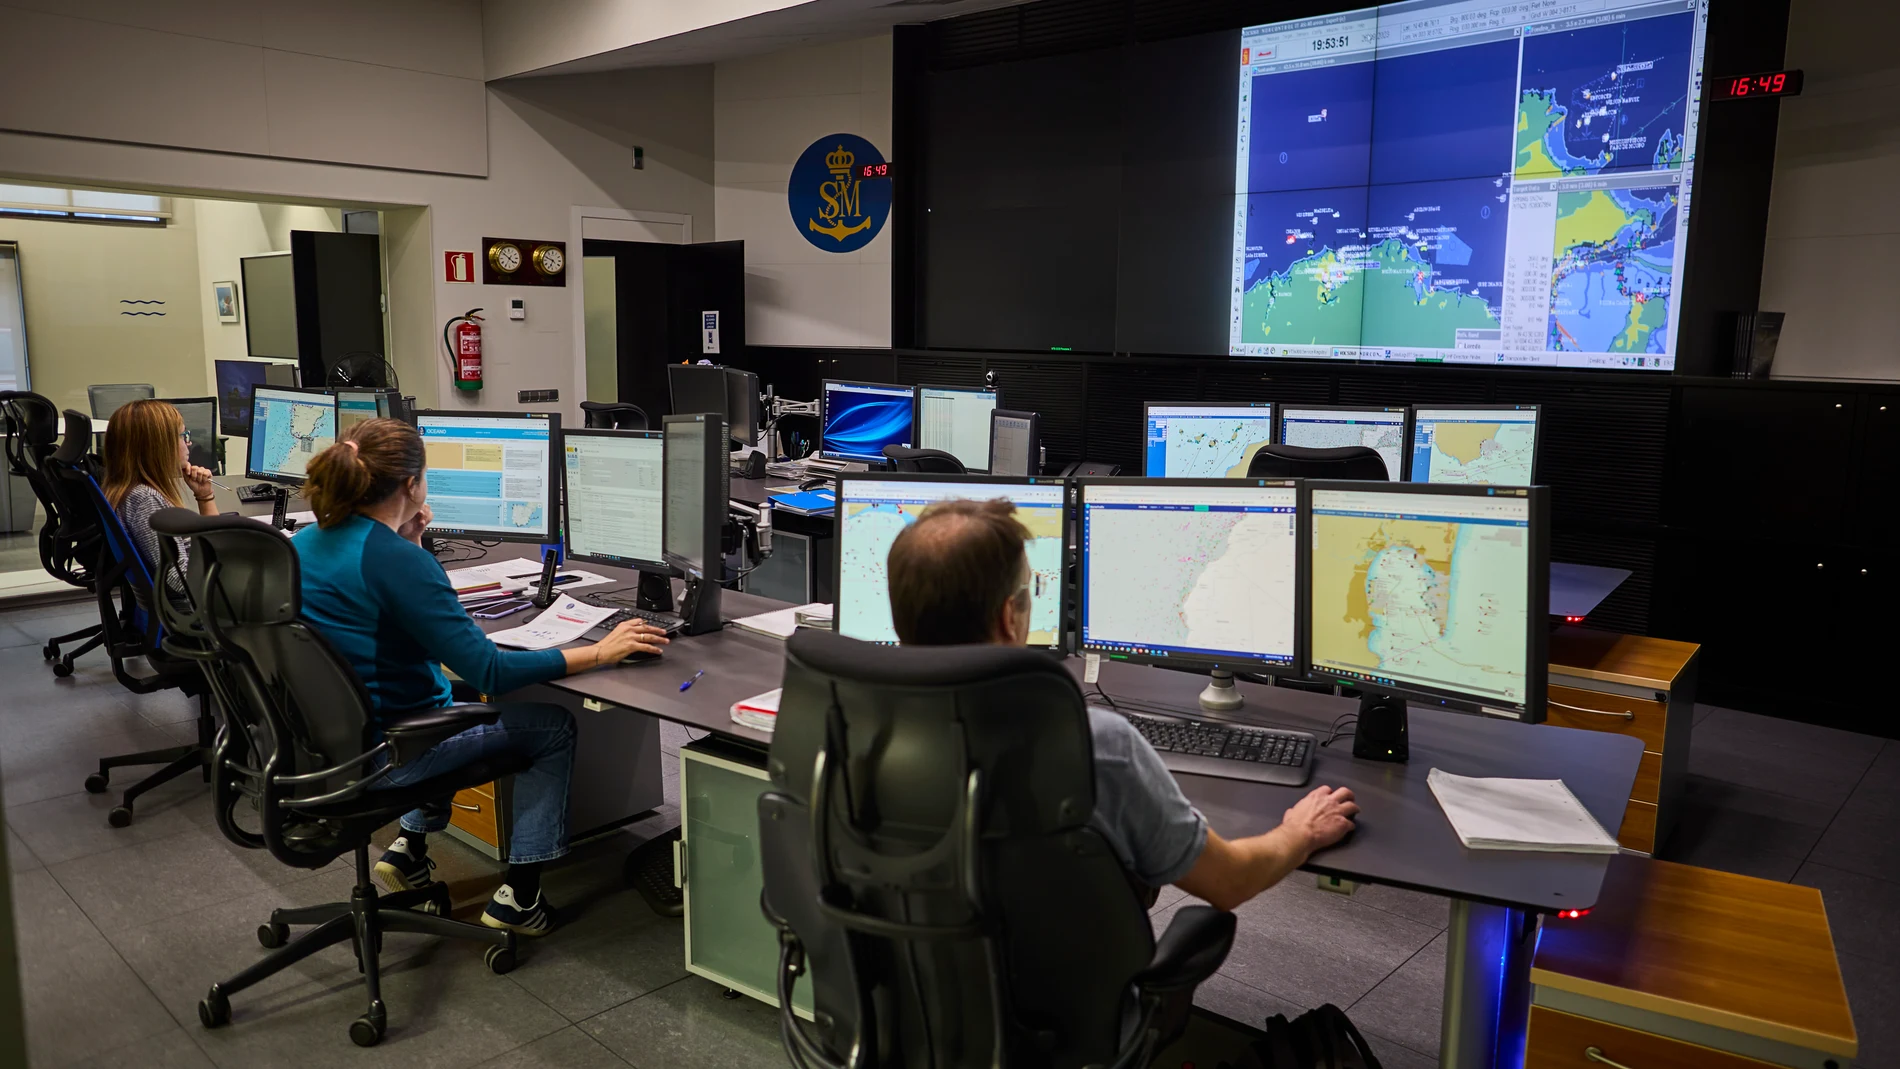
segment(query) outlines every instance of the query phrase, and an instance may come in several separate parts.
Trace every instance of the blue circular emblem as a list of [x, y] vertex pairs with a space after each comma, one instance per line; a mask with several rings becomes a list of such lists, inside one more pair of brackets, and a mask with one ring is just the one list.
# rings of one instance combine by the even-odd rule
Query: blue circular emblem
[[792, 168], [787, 197], [794, 228], [812, 245], [827, 252], [846, 253], [861, 249], [877, 235], [889, 216], [892, 201], [890, 178], [860, 178], [863, 166], [886, 162], [878, 149], [860, 136], [839, 133], [825, 136], [810, 144]]

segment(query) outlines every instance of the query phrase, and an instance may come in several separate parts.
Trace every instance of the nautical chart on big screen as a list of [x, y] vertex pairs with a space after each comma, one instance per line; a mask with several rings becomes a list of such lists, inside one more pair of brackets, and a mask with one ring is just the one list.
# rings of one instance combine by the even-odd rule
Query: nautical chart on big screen
[[1229, 352], [1249, 356], [1669, 369], [1674, 365], [1708, 0], [1413, 0], [1329, 16], [1254, 27], [1242, 31]]

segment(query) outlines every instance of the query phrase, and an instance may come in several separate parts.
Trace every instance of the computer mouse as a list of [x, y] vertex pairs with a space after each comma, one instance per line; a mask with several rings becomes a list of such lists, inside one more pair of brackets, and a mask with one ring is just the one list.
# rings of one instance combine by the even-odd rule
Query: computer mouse
[[618, 662], [621, 666], [641, 664], [661, 659], [662, 654], [641, 651], [632, 653]]
[[808, 491], [825, 487], [830, 485], [831, 480], [827, 478], [812, 478], [802, 481], [799, 485], [800, 491]]

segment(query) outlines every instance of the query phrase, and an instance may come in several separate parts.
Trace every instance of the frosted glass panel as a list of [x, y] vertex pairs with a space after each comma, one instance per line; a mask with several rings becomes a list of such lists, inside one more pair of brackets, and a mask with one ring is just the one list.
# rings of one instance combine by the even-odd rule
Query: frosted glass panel
[[9, 203], [43, 205], [64, 207], [69, 205], [70, 190], [33, 186], [0, 184], [0, 202]]
[[24, 390], [30, 388], [20, 275], [18, 245], [11, 243], [0, 243], [0, 390]]
[[163, 211], [162, 198], [147, 195], [73, 190], [71, 195], [74, 208], [107, 209], [139, 212], [149, 214], [157, 214]]

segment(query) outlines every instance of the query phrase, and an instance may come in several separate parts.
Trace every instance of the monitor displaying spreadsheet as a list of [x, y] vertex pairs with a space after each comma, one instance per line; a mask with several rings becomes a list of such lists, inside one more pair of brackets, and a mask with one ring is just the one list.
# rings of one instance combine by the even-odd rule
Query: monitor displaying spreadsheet
[[270, 387], [255, 387], [252, 395], [251, 410], [252, 415], [247, 464], [247, 478], [298, 484], [304, 482], [306, 467], [313, 458], [334, 443], [337, 431], [337, 412], [334, 398], [325, 391]]
[[1538, 440], [1538, 405], [1419, 408], [1413, 410], [1414, 423], [1409, 481], [1413, 482], [1517, 486], [1533, 484]]
[[1402, 407], [1368, 408], [1314, 406], [1283, 408], [1280, 415], [1280, 444], [1310, 448], [1336, 448], [1358, 446], [1374, 449], [1385, 463], [1389, 480], [1398, 480], [1403, 477], [1406, 440], [1407, 409]]
[[554, 453], [560, 440], [559, 415], [544, 413], [459, 413], [419, 411], [415, 420], [425, 446], [429, 505], [433, 513], [430, 532], [447, 537], [472, 537], [546, 543], [559, 532], [553, 518], [558, 505], [559, 468]]
[[990, 468], [990, 413], [996, 409], [999, 400], [994, 390], [919, 385], [915, 434], [918, 448], [942, 450], [955, 456], [968, 470], [980, 472]]
[[659, 432], [596, 430], [568, 430], [562, 435], [566, 484], [564, 528], [569, 558], [613, 565], [665, 570], [662, 552], [663, 510], [663, 435]]
[[1244, 477], [1257, 450], [1272, 441], [1274, 407], [1268, 402], [1228, 404], [1148, 402], [1145, 409], [1144, 475], [1151, 478], [1225, 478]]

